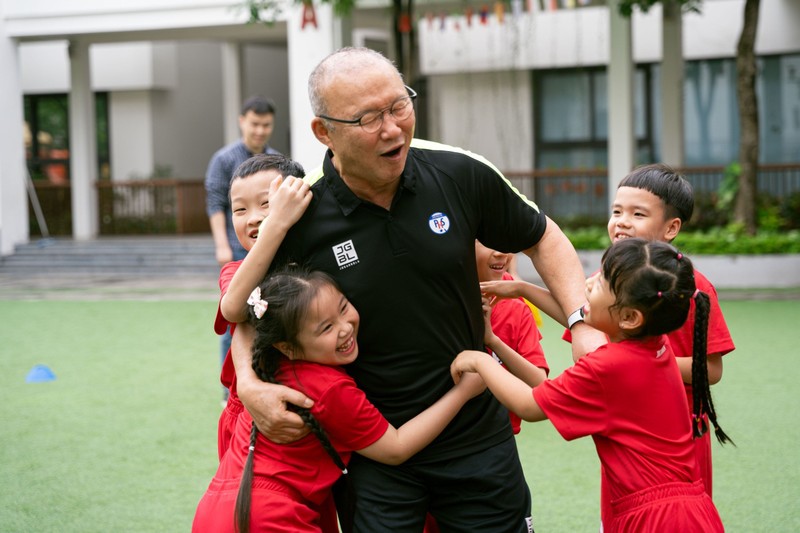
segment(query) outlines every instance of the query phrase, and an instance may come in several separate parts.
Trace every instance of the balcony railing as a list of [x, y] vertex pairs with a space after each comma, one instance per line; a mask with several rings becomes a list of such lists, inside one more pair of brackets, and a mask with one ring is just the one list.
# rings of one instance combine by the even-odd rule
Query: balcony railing
[[[105, 180], [97, 182], [100, 235], [155, 234], [182, 234], [210, 232], [205, 207], [205, 192], [203, 180], [163, 179], [133, 181], [113, 181]], [[507, 172], [506, 176], [519, 190], [538, 204], [545, 213], [562, 225], [606, 224], [608, 214], [608, 195], [607, 174], [605, 170], [536, 170], [527, 172]], [[72, 230], [71, 203], [71, 192], [69, 184], [55, 184], [38, 179], [34, 183], [50, 235], [70, 235]], [[763, 165], [759, 167], [758, 186], [760, 194], [778, 198], [787, 198], [792, 194], [800, 193], [800, 164], [787, 165]], [[724, 175], [722, 167], [692, 167], [681, 171], [695, 187], [698, 198], [713, 196], [719, 188]], [[41, 231], [31, 208], [30, 225], [31, 235], [40, 235]]]

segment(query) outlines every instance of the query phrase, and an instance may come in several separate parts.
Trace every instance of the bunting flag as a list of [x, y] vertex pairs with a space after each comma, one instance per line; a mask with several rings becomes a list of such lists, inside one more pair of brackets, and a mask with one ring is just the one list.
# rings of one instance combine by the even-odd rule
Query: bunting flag
[[446, 25], [446, 16], [444, 12], [443, 12], [441, 13], [440, 14], [440, 30], [444, 30]]
[[435, 18], [433, 13], [429, 11], [428, 13], [427, 11], [425, 16], [428, 24], [428, 30], [432, 30], [433, 28], [434, 18]]
[[467, 6], [465, 12], [467, 26], [470, 27], [472, 26], [472, 19], [474, 12], [472, 7], [471, 6]]
[[502, 1], [496, 0], [494, 6], [495, 15], [497, 19], [499, 24], [504, 24], [504, 5]]
[[403, 34], [407, 34], [411, 32], [411, 21], [410, 17], [408, 13], [404, 12], [399, 16], [397, 24], [397, 28], [399, 32]]
[[523, 12], [523, 5], [522, 0], [511, 0], [512, 15], [515, 20], [519, 20]]
[[480, 9], [479, 13], [481, 25], [482, 23], [483, 25], [487, 24], [488, 18], [488, 14], [489, 10], [488, 5], [484, 4], [483, 4]]
[[305, 28], [307, 24], [312, 24], [314, 28], [318, 28], [315, 10], [313, 6], [313, 2], [309, 0], [305, 0], [303, 3], [303, 10], [301, 26], [301, 30]]

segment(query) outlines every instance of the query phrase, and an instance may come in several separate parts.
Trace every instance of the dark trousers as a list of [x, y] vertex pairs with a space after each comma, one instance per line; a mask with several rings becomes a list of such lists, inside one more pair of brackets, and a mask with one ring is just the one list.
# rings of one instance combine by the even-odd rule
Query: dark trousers
[[336, 491], [339, 515], [344, 533], [372, 533], [384, 531], [422, 533], [428, 511], [434, 516], [442, 533], [531, 533], [533, 529], [531, 514], [531, 497], [519, 459], [514, 437], [500, 444], [468, 456], [429, 463], [393, 466], [384, 465], [353, 454], [348, 470], [350, 479], [338, 484]]

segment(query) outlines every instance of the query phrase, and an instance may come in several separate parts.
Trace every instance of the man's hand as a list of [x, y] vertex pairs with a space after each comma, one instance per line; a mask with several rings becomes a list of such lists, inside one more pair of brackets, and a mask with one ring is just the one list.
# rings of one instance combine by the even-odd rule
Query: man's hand
[[255, 422], [258, 430], [273, 442], [280, 444], [291, 443], [307, 435], [310, 431], [299, 415], [287, 409], [287, 402], [292, 403], [301, 407], [310, 408], [314, 403], [302, 393], [281, 385], [262, 382], [251, 382], [244, 391], [239, 387], [240, 398]]
[[605, 334], [591, 327], [583, 322], [578, 322], [571, 330], [571, 341], [573, 361], [577, 362], [579, 358], [587, 354], [608, 343], [608, 339]]

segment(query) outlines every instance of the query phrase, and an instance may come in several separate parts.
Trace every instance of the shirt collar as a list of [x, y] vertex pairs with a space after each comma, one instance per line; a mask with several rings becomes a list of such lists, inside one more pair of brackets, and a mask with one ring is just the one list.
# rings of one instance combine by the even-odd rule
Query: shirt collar
[[[344, 215], [349, 216], [357, 207], [363, 203], [349, 188], [342, 179], [332, 162], [333, 152], [328, 148], [323, 163], [323, 174], [327, 184], [337, 201]], [[408, 159], [401, 178], [400, 187], [396, 195], [395, 200], [403, 194], [403, 190], [407, 190], [410, 193], [415, 194], [416, 182], [416, 176], [412, 169], [413, 165], [409, 165]]]

